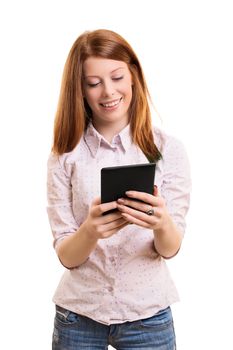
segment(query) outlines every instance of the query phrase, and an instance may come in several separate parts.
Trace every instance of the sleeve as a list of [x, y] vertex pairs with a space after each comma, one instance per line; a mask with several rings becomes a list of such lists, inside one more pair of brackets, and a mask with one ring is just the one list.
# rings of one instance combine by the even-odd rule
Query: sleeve
[[47, 210], [49, 221], [53, 235], [54, 239], [54, 248], [56, 248], [59, 242], [76, 231], [78, 229], [78, 225], [74, 217], [72, 206], [72, 190], [71, 181], [72, 165], [64, 166], [64, 161], [62, 165], [61, 157], [51, 154], [48, 160], [47, 167], [47, 195], [48, 203]]
[[170, 137], [167, 141], [166, 145], [164, 148], [163, 158], [164, 166], [163, 180], [161, 188], [161, 195], [165, 200], [168, 211], [179, 230], [184, 236], [186, 225], [185, 218], [189, 208], [190, 202], [191, 182], [189, 161], [186, 152], [182, 143], [174, 138]]

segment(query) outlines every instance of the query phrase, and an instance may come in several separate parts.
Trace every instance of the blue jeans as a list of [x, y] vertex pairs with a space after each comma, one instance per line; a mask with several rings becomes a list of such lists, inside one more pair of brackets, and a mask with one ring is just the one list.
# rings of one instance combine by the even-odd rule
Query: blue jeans
[[176, 350], [175, 339], [175, 335], [172, 315], [170, 307], [157, 313], [157, 314], [149, 318], [136, 321], [119, 324], [105, 325], [95, 321], [89, 318], [72, 312], [58, 306], [56, 306], [56, 312], [53, 336], [52, 349], [57, 350], [107, 350], [109, 344], [118, 350]]

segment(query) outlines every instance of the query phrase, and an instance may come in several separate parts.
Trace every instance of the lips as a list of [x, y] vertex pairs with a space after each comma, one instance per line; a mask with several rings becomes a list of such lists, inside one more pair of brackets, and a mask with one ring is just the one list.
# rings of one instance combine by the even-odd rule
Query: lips
[[116, 100], [111, 101], [104, 103], [100, 103], [100, 105], [106, 108], [110, 108], [115, 107], [121, 102], [122, 98], [122, 97]]

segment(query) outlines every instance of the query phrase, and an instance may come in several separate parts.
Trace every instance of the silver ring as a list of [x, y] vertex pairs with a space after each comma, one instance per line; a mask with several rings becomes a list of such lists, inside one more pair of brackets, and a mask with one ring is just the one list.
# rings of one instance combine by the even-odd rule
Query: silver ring
[[145, 213], [150, 216], [154, 215], [154, 209], [152, 208]]

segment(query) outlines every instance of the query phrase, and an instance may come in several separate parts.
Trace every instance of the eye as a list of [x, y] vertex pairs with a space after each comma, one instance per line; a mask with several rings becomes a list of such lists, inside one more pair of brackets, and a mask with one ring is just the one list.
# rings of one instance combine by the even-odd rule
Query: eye
[[95, 83], [87, 83], [88, 87], [91, 87], [92, 88], [97, 86], [101, 83], [99, 82]]
[[120, 80], [124, 78], [124, 76], [119, 76], [121, 77], [113, 77], [112, 80], [116, 81]]

